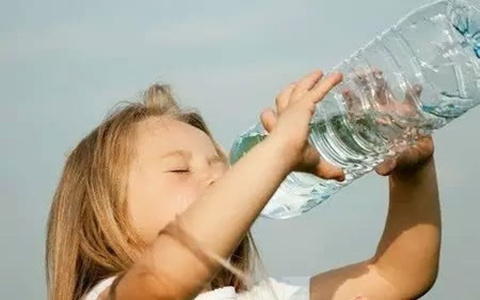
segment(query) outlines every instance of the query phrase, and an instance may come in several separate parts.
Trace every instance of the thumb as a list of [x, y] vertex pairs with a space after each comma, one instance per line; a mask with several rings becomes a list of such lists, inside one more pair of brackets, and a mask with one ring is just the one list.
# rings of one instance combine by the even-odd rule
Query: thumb
[[339, 181], [345, 180], [345, 175], [342, 169], [339, 167], [331, 164], [322, 158], [320, 154], [312, 145], [308, 145], [304, 153], [303, 171], [311, 173], [321, 178], [326, 179], [333, 179]]
[[407, 90], [405, 97], [406, 103], [410, 105], [415, 106], [417, 103], [418, 98], [421, 94], [423, 89], [421, 85], [420, 84], [416, 84]]
[[397, 161], [396, 158], [392, 158], [385, 161], [376, 167], [375, 170], [377, 173], [378, 174], [382, 176], [387, 176], [395, 169], [397, 165]]
[[317, 176], [319, 176], [326, 179], [333, 179], [337, 181], [341, 182], [345, 180], [345, 174], [343, 170], [339, 167], [331, 164], [323, 159], [319, 159], [321, 160], [317, 166]]
[[268, 109], [263, 110], [260, 117], [261, 119], [262, 124], [266, 131], [270, 133], [272, 131], [276, 124], [277, 120], [276, 112], [271, 108], [266, 108]]

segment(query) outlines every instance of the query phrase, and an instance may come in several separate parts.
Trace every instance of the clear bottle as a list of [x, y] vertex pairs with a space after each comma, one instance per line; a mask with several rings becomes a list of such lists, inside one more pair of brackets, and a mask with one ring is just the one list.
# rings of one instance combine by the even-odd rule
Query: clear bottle
[[[263, 217], [282, 219], [297, 216], [313, 208], [356, 179], [369, 172], [386, 159], [400, 152], [422, 136], [442, 127], [480, 103], [480, 0], [443, 0], [418, 8], [331, 70], [343, 73], [345, 79], [318, 104], [310, 125], [311, 129], [309, 140], [327, 161], [342, 168], [346, 174], [346, 180], [340, 183], [332, 180], [324, 180], [308, 173], [292, 172], [279, 187], [262, 212]], [[233, 164], [251, 148], [265, 138], [267, 134], [261, 123], [257, 123], [237, 138], [230, 152], [230, 159]]]

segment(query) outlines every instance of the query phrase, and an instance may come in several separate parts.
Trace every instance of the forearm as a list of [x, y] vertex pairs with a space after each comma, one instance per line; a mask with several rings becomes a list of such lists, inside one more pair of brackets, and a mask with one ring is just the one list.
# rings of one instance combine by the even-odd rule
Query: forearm
[[427, 290], [434, 282], [437, 274], [441, 239], [441, 217], [437, 181], [433, 156], [430, 161], [414, 172], [407, 174], [392, 174], [389, 179], [390, 197], [389, 209], [385, 229], [373, 260], [373, 264], [381, 275], [396, 287], [401, 287], [403, 293], [421, 293]]
[[277, 144], [268, 138], [249, 152], [230, 169], [200, 201], [194, 202], [181, 217], [186, 230], [203, 245], [210, 250], [222, 256], [227, 257], [233, 252], [244, 235], [251, 226], [275, 191], [290, 171], [290, 166], [287, 161], [277, 149]]
[[[289, 172], [290, 165], [276, 148], [277, 144], [268, 139], [255, 147], [239, 161], [221, 178], [208, 191], [204, 196], [193, 203], [179, 218], [182, 228], [205, 249], [225, 258], [229, 257], [236, 248], [264, 206]], [[151, 273], [148, 278], [160, 278], [163, 282], [150, 281], [160, 289], [169, 287], [172, 293], [177, 295], [178, 299], [189, 298], [197, 294], [211, 279], [220, 265], [215, 262], [204, 262], [192, 250], [170, 236], [161, 233], [137, 265], [137, 269], [132, 272], [139, 279], [141, 274]]]

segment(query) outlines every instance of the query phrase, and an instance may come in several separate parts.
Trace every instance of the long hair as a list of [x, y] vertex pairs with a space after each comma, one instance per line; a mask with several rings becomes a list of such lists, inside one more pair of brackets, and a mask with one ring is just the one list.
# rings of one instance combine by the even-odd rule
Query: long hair
[[[117, 106], [103, 122], [84, 138], [80, 142], [68, 155], [60, 180], [54, 195], [48, 219], [46, 246], [46, 272], [48, 300], [64, 300], [79, 299], [101, 280], [128, 270], [140, 256], [147, 245], [138, 235], [128, 220], [126, 197], [128, 169], [135, 141], [134, 130], [135, 124], [147, 118], [168, 115], [202, 130], [211, 138], [219, 155], [228, 163], [228, 158], [219, 145], [213, 138], [202, 116], [194, 110], [181, 109], [175, 100], [168, 85], [154, 84], [145, 91], [141, 100], [134, 102], [127, 102], [122, 106]], [[231, 265], [246, 274], [252, 273], [259, 255], [249, 231], [229, 260]], [[221, 268], [210, 283], [213, 289], [225, 286], [234, 286], [237, 292], [243, 291], [247, 288], [241, 279], [225, 268]]]

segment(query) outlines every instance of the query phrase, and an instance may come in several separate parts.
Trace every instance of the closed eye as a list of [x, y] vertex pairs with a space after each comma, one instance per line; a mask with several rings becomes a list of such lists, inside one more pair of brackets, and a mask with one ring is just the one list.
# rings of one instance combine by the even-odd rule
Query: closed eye
[[177, 170], [171, 170], [168, 172], [179, 173], [187, 173], [191, 170], [187, 169], [179, 169]]

